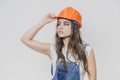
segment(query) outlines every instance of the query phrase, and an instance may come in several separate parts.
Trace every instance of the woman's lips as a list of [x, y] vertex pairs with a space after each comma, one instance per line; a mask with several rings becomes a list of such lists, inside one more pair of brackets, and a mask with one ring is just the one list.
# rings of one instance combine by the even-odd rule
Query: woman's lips
[[62, 31], [58, 31], [59, 34], [62, 34], [64, 32]]

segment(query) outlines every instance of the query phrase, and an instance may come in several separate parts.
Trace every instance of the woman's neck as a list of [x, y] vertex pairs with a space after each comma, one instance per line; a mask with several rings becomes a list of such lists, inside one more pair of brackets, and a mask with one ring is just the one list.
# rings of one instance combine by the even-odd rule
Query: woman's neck
[[67, 48], [68, 48], [68, 45], [70, 38], [65, 38], [64, 40], [63, 38], [64, 46], [62, 47]]

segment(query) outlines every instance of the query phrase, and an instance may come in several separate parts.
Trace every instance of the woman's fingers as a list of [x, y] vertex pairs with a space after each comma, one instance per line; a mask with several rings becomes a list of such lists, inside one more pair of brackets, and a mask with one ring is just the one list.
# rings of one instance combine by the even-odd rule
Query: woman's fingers
[[55, 18], [55, 14], [51, 13], [50, 12], [47, 16], [48, 23], [49, 22], [51, 22], [55, 20], [54, 16]]
[[50, 16], [53, 17], [56, 15], [53, 13], [49, 13]]
[[55, 18], [55, 14], [51, 13], [47, 14], [43, 19], [43, 22], [47, 23], [46, 24], [54, 21], [55, 20], [54, 16]]

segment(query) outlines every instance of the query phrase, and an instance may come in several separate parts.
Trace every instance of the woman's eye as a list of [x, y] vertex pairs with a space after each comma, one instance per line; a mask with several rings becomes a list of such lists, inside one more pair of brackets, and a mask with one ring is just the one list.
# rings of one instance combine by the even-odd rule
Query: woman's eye
[[67, 23], [63, 25], [69, 26], [69, 24]]

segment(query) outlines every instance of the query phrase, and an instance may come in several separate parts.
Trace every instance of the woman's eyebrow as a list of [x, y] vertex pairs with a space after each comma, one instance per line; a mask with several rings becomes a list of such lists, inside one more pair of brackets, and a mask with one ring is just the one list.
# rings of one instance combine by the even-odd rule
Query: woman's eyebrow
[[64, 23], [71, 23], [68, 21], [64, 21]]

